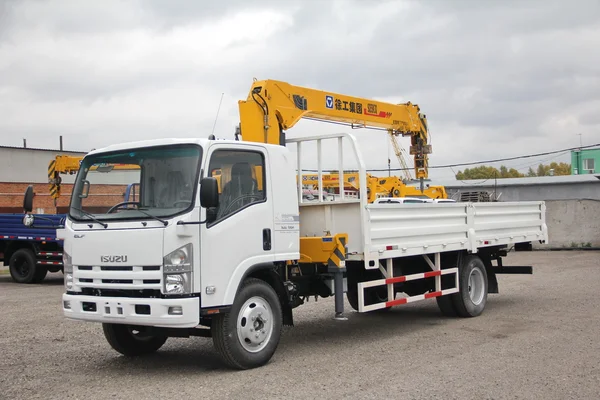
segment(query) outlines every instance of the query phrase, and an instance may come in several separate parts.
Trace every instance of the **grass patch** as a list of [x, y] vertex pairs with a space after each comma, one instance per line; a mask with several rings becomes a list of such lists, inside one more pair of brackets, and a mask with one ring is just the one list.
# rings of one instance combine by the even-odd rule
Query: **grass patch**
[[9, 274], [9, 270], [7, 269], [0, 269], [0, 275]]

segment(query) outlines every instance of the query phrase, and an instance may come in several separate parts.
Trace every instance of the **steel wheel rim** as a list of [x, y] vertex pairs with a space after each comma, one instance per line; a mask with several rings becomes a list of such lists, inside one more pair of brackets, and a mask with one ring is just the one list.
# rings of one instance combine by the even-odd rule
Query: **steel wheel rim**
[[29, 272], [30, 268], [29, 264], [25, 258], [26, 257], [22, 256], [18, 258], [17, 259], [15, 263], [15, 268], [17, 272], [22, 276], [20, 277], [26, 277]]
[[269, 342], [273, 331], [273, 319], [272, 310], [268, 302], [263, 297], [254, 296], [246, 301], [242, 306], [238, 315], [237, 322], [237, 331], [238, 339], [243, 348], [248, 351], [254, 353], [259, 352], [265, 348]]
[[479, 305], [483, 301], [484, 295], [484, 291], [485, 283], [483, 274], [480, 269], [476, 268], [471, 270], [468, 281], [468, 290], [470, 298], [474, 305]]

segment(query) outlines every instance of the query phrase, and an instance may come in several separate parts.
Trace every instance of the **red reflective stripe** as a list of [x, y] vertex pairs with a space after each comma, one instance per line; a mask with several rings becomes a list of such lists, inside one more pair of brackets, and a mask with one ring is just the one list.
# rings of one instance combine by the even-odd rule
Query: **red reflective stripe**
[[426, 278], [436, 276], [440, 276], [441, 274], [441, 269], [440, 271], [436, 271], [428, 272], [424, 273], [424, 278]]
[[424, 295], [425, 299], [441, 296], [442, 292], [440, 291], [435, 292], [427, 293]]
[[398, 299], [391, 301], [386, 302], [386, 307], [396, 306], [397, 305], [406, 304], [408, 300], [407, 298], [400, 298], [402, 299]]
[[406, 277], [405, 276], [401, 276], [401, 277], [390, 278], [386, 279], [385, 283], [388, 284], [398, 283], [406, 281]]

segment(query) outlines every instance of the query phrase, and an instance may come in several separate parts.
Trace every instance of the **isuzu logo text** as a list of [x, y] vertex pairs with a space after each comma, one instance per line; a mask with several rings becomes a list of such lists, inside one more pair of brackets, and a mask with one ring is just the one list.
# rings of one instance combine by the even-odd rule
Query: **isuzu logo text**
[[101, 262], [105, 263], [112, 262], [127, 262], [127, 256], [125, 255], [105, 255], [101, 256]]

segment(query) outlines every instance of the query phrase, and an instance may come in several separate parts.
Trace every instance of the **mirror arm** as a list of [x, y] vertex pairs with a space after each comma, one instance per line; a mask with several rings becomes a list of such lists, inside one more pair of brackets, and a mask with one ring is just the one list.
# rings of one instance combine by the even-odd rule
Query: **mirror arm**
[[49, 226], [48, 225], [42, 226], [38, 225], [37, 227], [35, 224], [35, 220], [41, 220], [48, 221], [53, 223], [54, 222], [52, 219], [45, 217], [36, 215], [35, 217], [34, 224], [30, 225], [31, 228], [45, 228], [60, 229], [64, 229], [65, 226], [60, 224], [56, 225], [53, 224]]
[[63, 225], [51, 225], [53, 226], [43, 225], [42, 226], [38, 225], [36, 227], [35, 223], [31, 225], [30, 224], [29, 228], [44, 228], [59, 229], [63, 229], [66, 227]]

